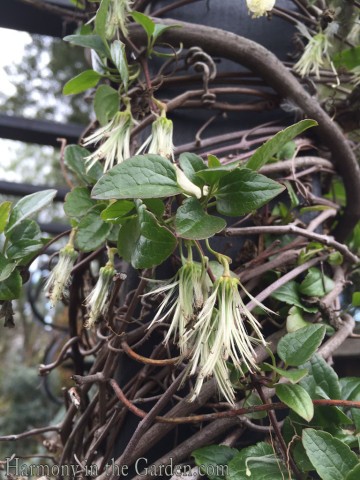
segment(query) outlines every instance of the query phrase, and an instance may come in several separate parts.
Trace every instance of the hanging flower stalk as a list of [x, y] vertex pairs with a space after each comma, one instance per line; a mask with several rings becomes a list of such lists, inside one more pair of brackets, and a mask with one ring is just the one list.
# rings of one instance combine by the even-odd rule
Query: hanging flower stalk
[[111, 293], [113, 285], [113, 278], [116, 272], [114, 265], [114, 257], [117, 250], [114, 248], [108, 248], [108, 261], [105, 266], [100, 268], [99, 277], [95, 286], [86, 299], [85, 304], [88, 311], [88, 318], [83, 327], [90, 329], [99, 319], [99, 318], [107, 313], [108, 305], [108, 299]]
[[131, 112], [130, 101], [125, 99], [126, 105], [126, 110], [116, 113], [112, 120], [106, 125], [98, 129], [92, 134], [84, 139], [83, 144], [85, 147], [102, 142], [99, 148], [93, 153], [86, 158], [87, 171], [99, 160], [104, 160], [104, 173], [113, 167], [115, 163], [119, 164], [130, 157], [130, 140], [131, 130], [134, 124], [134, 121]]
[[127, 37], [128, 33], [128, 29], [127, 27], [129, 14], [131, 13], [132, 9], [133, 0], [111, 0], [108, 11], [107, 18], [105, 34], [107, 39], [111, 40], [116, 35], [118, 28], [123, 36]]
[[61, 298], [68, 296], [68, 287], [71, 281], [71, 272], [78, 255], [78, 254], [74, 248], [74, 238], [76, 233], [76, 229], [73, 229], [70, 234], [69, 240], [66, 246], [59, 251], [59, 260], [49, 276], [44, 287], [45, 290], [49, 296], [51, 304], [53, 308]]

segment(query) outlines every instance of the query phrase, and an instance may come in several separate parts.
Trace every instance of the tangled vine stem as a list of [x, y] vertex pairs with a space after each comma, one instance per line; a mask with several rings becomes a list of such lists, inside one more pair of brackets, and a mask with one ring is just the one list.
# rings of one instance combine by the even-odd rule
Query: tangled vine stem
[[[319, 125], [317, 129], [325, 146], [330, 149], [332, 155], [331, 160], [344, 181], [347, 199], [347, 204], [336, 228], [334, 234], [338, 241], [345, 241], [360, 217], [360, 169], [355, 156], [342, 132], [321, 107], [316, 99], [308, 94], [299, 82], [275, 55], [265, 48], [253, 41], [235, 34], [216, 28], [169, 19], [161, 19], [161, 23], [168, 25], [178, 25], [182, 28], [173, 28], [164, 33], [163, 40], [170, 43], [182, 43], [185, 48], [199, 46], [210, 55], [225, 58], [241, 64], [257, 73], [284, 98], [290, 99], [303, 111], [306, 116], [317, 121]], [[146, 44], [146, 37], [143, 30], [136, 25], [132, 25], [130, 30], [132, 39], [136, 43]]]

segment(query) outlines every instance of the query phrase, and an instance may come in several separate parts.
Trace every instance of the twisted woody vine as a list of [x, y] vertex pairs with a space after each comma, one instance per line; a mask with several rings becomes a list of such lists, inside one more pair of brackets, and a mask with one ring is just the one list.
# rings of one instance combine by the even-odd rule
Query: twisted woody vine
[[[360, 378], [338, 376], [331, 362], [332, 355], [353, 332], [360, 293], [356, 291], [360, 243], [360, 175], [357, 158], [358, 127], [350, 107], [346, 123], [340, 106], [348, 107], [359, 86], [358, 5], [354, 2], [345, 6], [337, 2], [293, 1], [301, 13], [278, 8], [273, 0], [246, 0], [251, 23], [277, 15], [296, 26], [299, 44], [291, 66], [286, 66], [263, 47], [245, 38], [216, 29], [162, 18], [163, 12], [144, 8], [149, 2], [124, 0], [74, 1], [85, 22], [63, 40], [91, 51], [92, 67], [65, 83], [65, 96], [88, 91], [96, 115], [77, 145], [66, 145], [61, 154], [69, 188], [63, 208], [71, 228], [54, 239], [44, 238], [33, 216], [54, 200], [56, 190], [39, 191], [14, 203], [6, 201], [0, 205], [0, 228], [4, 243], [0, 259], [0, 314], [8, 327], [13, 325], [14, 310], [32, 263], [51, 246], [66, 238], [56, 257], [44, 287], [53, 310], [68, 309], [70, 332], [54, 365], [40, 365], [40, 375], [46, 375], [69, 357], [74, 361], [73, 386], [62, 422], [19, 434], [0, 436], [1, 442], [48, 435], [57, 446], [52, 458], [55, 465], [96, 465], [97, 478], [116, 478], [105, 470], [112, 458], [118, 466], [133, 465], [169, 432], [193, 424], [185, 443], [176, 439], [153, 465], [190, 464], [193, 472], [215, 479], [357, 479], [359, 474]], [[296, 112], [299, 121], [284, 126], [275, 121], [244, 130], [238, 124], [224, 135], [206, 137], [207, 127], [233, 111], [279, 110]], [[174, 146], [177, 124], [172, 112], [184, 108], [204, 110], [208, 116], [193, 142]], [[215, 59], [221, 57], [246, 66], [237, 75], [218, 74]], [[130, 415], [140, 419], [122, 451], [114, 448]], [[223, 101], [222, 96], [250, 95], [253, 102]], [[311, 80], [315, 93], [312, 97], [303, 85], [304, 77]], [[135, 373], [124, 382], [121, 370], [125, 364]], [[209, 466], [227, 467], [222, 475], [212, 475]], [[313, 176], [322, 190], [319, 195], [313, 187]]]

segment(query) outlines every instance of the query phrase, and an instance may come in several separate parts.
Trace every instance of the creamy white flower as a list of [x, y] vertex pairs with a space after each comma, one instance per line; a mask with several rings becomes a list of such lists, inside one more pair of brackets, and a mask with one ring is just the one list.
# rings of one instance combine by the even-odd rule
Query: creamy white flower
[[[239, 287], [243, 288], [238, 279], [224, 275], [215, 282], [213, 292], [205, 302], [192, 329], [187, 331], [185, 335], [185, 341], [192, 346], [189, 364], [189, 373], [194, 374], [198, 372], [192, 400], [199, 394], [205, 378], [213, 376], [216, 380], [219, 390], [229, 403], [234, 403], [234, 390], [229, 377], [229, 371], [225, 361], [231, 360], [237, 369], [242, 373], [244, 365], [251, 373], [257, 369], [253, 344], [266, 344], [261, 332], [259, 323], [246, 307], [239, 293]], [[255, 337], [251, 337], [246, 328], [246, 323], [254, 331]]]
[[88, 312], [88, 318], [83, 326], [86, 328], [91, 328], [101, 316], [106, 314], [108, 306], [108, 298], [112, 288], [114, 274], [115, 276], [116, 271], [111, 262], [110, 262], [100, 269], [98, 280], [94, 288], [86, 299], [85, 302]]
[[65, 247], [60, 250], [58, 263], [56, 265], [49, 276], [44, 287], [45, 291], [48, 293], [51, 304], [53, 308], [62, 297], [67, 297], [68, 293], [68, 287], [71, 281], [71, 272], [78, 254], [75, 250], [72, 244], [72, 239]]
[[203, 195], [201, 190], [198, 186], [191, 182], [182, 170], [176, 165], [174, 165], [174, 166], [176, 170], [177, 182], [184, 192], [189, 195], [197, 198], [200, 199]]
[[182, 355], [186, 356], [189, 350], [188, 344], [184, 341], [186, 332], [197, 319], [197, 313], [202, 307], [205, 301], [208, 297], [208, 292], [211, 285], [210, 280], [203, 265], [199, 263], [188, 260], [178, 271], [174, 277], [157, 288], [152, 290], [143, 296], [165, 294], [165, 295], [149, 328], [155, 323], [164, 321], [171, 316], [171, 321], [170, 326], [164, 341], [166, 343], [172, 338], [176, 339], [175, 341], [178, 345]]
[[118, 164], [130, 157], [130, 139], [131, 129], [134, 124], [129, 105], [125, 111], [117, 112], [111, 121], [105, 126], [100, 128], [84, 139], [83, 144], [85, 147], [90, 145], [99, 143], [101, 141], [103, 142], [97, 150], [86, 158], [87, 170], [88, 170], [99, 160], [105, 160], [104, 165], [104, 172], [105, 172], [113, 167], [115, 162]]
[[122, 34], [126, 37], [128, 34], [128, 30], [127, 26], [128, 22], [128, 17], [131, 11], [133, 0], [111, 0], [109, 6], [107, 17], [106, 28], [105, 34], [107, 39], [112, 39], [115, 35], [118, 28]]
[[321, 32], [313, 36], [311, 36], [305, 26], [298, 23], [297, 27], [304, 37], [307, 38], [308, 42], [301, 57], [294, 66], [294, 70], [302, 77], [308, 76], [309, 74], [314, 73], [318, 79], [320, 75], [319, 69], [327, 63], [330, 63], [329, 50], [331, 47], [331, 41], [332, 29], [329, 30], [329, 36], [325, 33]]
[[276, 0], [246, 0], [247, 6], [249, 10], [252, 14], [252, 17], [255, 18], [260, 17], [265, 15], [270, 11], [271, 11], [275, 4]]
[[143, 152], [149, 144], [148, 153], [160, 155], [166, 158], [170, 159], [174, 159], [173, 131], [173, 122], [165, 116], [165, 110], [163, 110], [162, 115], [155, 120], [152, 124], [152, 131], [150, 135], [139, 149], [136, 154]]

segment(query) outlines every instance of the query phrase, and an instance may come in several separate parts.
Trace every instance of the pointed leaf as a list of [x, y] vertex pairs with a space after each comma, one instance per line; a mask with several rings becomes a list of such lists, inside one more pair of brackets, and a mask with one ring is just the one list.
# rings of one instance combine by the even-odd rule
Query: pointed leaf
[[203, 208], [198, 200], [194, 198], [189, 198], [184, 202], [182, 206], [178, 208], [175, 219], [175, 227], [177, 235], [183, 238], [197, 240], [209, 238], [222, 230], [226, 227], [226, 221], [221, 218], [209, 215], [204, 212]]
[[314, 413], [314, 407], [311, 398], [304, 388], [299, 385], [283, 384], [278, 384], [275, 388], [276, 394], [282, 402], [284, 402], [292, 410], [307, 421], [310, 422], [313, 417]]
[[63, 40], [72, 44], [83, 47], [92, 49], [97, 52], [101, 56], [108, 56], [109, 53], [102, 39], [99, 35], [95, 35], [89, 34], [91, 35], [70, 35], [63, 38]]
[[15, 269], [16, 267], [16, 263], [10, 262], [1, 252], [0, 255], [0, 282], [2, 282], [8, 278]]
[[54, 198], [57, 192], [57, 191], [52, 189], [37, 192], [26, 196], [19, 200], [14, 207], [10, 215], [9, 221], [5, 231], [6, 236], [8, 236], [12, 230], [24, 220], [48, 205]]
[[219, 213], [230, 216], [235, 216], [244, 215], [252, 211], [257, 209], [267, 203], [273, 198], [279, 194], [284, 190], [284, 186], [260, 174], [255, 173], [248, 169], [241, 169], [237, 168], [219, 180], [219, 189], [215, 194], [217, 201], [216, 206]]
[[329, 433], [309, 428], [303, 430], [302, 441], [307, 454], [316, 471], [322, 480], [344, 480], [347, 474], [359, 464], [356, 454], [345, 444], [341, 441], [335, 438]]
[[12, 204], [13, 203], [9, 201], [5, 201], [0, 204], [0, 233], [3, 233], [7, 224], [9, 217]]
[[179, 163], [181, 168], [188, 178], [196, 185], [200, 187], [204, 186], [204, 180], [201, 179], [195, 174], [199, 171], [206, 169], [206, 166], [204, 162], [201, 157], [193, 153], [186, 152], [188, 153], [182, 153], [179, 158]]
[[309, 370], [309, 375], [301, 381], [301, 384], [307, 391], [312, 398], [318, 398], [316, 391], [317, 387], [320, 387], [327, 397], [333, 399], [346, 398], [341, 393], [338, 376], [332, 367], [320, 356], [315, 354], [309, 361], [302, 366]]
[[101, 212], [101, 217], [104, 221], [114, 223], [119, 219], [125, 216], [132, 210], [135, 208], [134, 202], [125, 200], [120, 200], [113, 203], [106, 208]]
[[138, 218], [129, 221], [121, 227], [118, 242], [118, 249], [119, 253], [126, 261], [130, 261], [133, 267], [137, 269], [146, 268], [150, 268], [160, 264], [170, 256], [176, 247], [176, 239], [172, 233], [166, 228], [159, 225], [154, 215], [146, 209], [145, 205], [142, 204], [138, 206]]
[[72, 191], [67, 194], [65, 198], [64, 209], [67, 216], [77, 218], [82, 217], [92, 208], [93, 208], [96, 202], [90, 198], [90, 193], [87, 187], [75, 187]]
[[270, 160], [285, 144], [307, 129], [314, 126], [319, 125], [315, 120], [303, 120], [279, 132], [273, 137], [256, 150], [254, 154], [247, 163], [246, 167], [252, 170], [258, 170]]
[[0, 282], [0, 301], [11, 300], [19, 298], [21, 293], [22, 281], [21, 276], [18, 270], [15, 270], [4, 281]]
[[112, 42], [110, 49], [112, 61], [118, 70], [120, 74], [121, 79], [123, 83], [125, 92], [126, 93], [128, 89], [129, 75], [128, 65], [125, 50], [125, 46], [120, 40], [116, 40]]
[[91, 185], [95, 183], [103, 174], [103, 170], [98, 161], [87, 173], [85, 165], [85, 158], [89, 156], [90, 152], [86, 149], [77, 145], [70, 145], [65, 148], [64, 157], [65, 164], [68, 166], [71, 171], [75, 173], [77, 177], [80, 181], [82, 185]]
[[334, 287], [334, 283], [332, 279], [323, 274], [319, 269], [315, 268], [310, 268], [305, 278], [299, 287], [299, 292], [304, 295], [309, 296], [316, 296], [321, 297], [330, 292]]
[[281, 368], [279, 368], [267, 363], [264, 363], [269, 369], [277, 373], [281, 376], [288, 379], [292, 384], [295, 384], [305, 377], [308, 373], [307, 369], [285, 370]]
[[108, 199], [151, 198], [163, 197], [176, 195], [182, 192], [181, 188], [177, 185], [176, 172], [172, 164], [167, 160], [157, 155], [140, 155], [135, 156], [116, 166], [105, 174], [101, 178], [94, 187], [92, 193], [92, 198], [99, 199]]
[[101, 74], [91, 69], [90, 69], [81, 73], [67, 82], [63, 88], [63, 94], [68, 95], [77, 94], [87, 90], [96, 86], [101, 78]]
[[101, 209], [99, 207], [95, 207], [88, 212], [86, 216], [82, 218], [77, 228], [76, 243], [79, 249], [85, 252], [94, 250], [100, 247], [105, 241], [111, 229], [111, 225], [103, 221], [100, 216]]
[[109, 7], [111, 0], [101, 0], [101, 3], [96, 14], [95, 21], [95, 30], [98, 35], [102, 38], [105, 38], [106, 26], [107, 21], [108, 17], [108, 13]]
[[131, 13], [131, 15], [135, 21], [137, 23], [142, 26], [147, 34], [149, 40], [152, 35], [153, 35], [155, 28], [155, 23], [147, 16], [139, 12], [135, 11]]
[[315, 324], [300, 329], [292, 333], [286, 334], [279, 342], [277, 352], [279, 356], [287, 365], [294, 366], [299, 366], [308, 361], [320, 345], [324, 337], [327, 328], [323, 325]]

